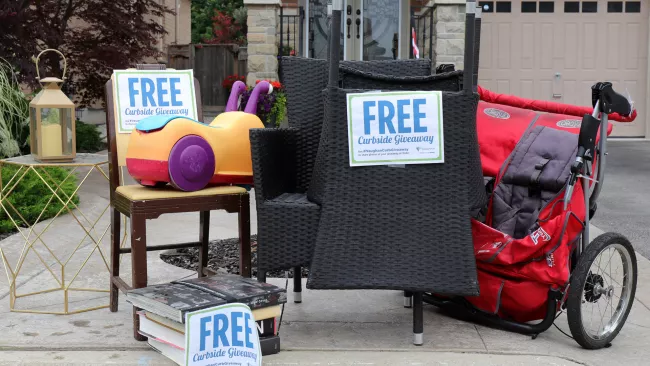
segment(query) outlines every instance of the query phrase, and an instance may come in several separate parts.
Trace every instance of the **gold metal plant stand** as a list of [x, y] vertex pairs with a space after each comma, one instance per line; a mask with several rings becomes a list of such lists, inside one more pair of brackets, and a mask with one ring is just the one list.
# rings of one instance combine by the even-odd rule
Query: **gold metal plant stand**
[[[108, 182], [108, 156], [95, 154], [78, 154], [72, 162], [64, 163], [44, 163], [34, 160], [31, 155], [27, 155], [8, 159], [0, 160], [0, 208], [18, 230], [25, 242], [15, 267], [11, 267], [4, 252], [0, 249], [10, 287], [10, 311], [17, 312], [66, 315], [105, 308], [109, 305], [98, 306], [70, 311], [69, 306], [69, 291], [92, 292], [109, 292], [109, 289], [77, 288], [71, 286], [81, 271], [86, 265], [95, 252], [99, 253], [106, 267], [108, 277], [109, 266], [100, 244], [110, 228], [109, 224], [99, 237], [96, 229], [97, 225], [110, 206], [109, 202], [96, 220], [91, 221], [72, 200], [80, 188], [94, 171], [100, 173]], [[30, 172], [36, 175], [45, 185], [52, 195], [34, 223], [29, 223], [10, 201], [11, 196], [18, 185]], [[56, 219], [66, 211], [70, 214], [83, 230], [86, 233], [66, 260], [60, 259], [50, 248], [42, 237]], [[16, 280], [22, 269], [27, 255], [31, 250], [59, 285], [59, 287], [23, 294], [16, 294]], [[23, 310], [15, 308], [16, 299], [56, 291], [63, 291], [64, 312], [49, 311]], [[88, 236], [95, 245], [70, 280], [66, 280], [66, 267], [75, 254], [79, 251]], [[55, 216], [50, 220], [42, 231], [36, 232], [35, 227], [53, 201], [62, 205]], [[61, 187], [80, 170], [88, 170], [79, 174], [79, 180], [72, 194], [68, 195]], [[47, 171], [49, 167], [67, 168], [68, 173], [63, 180], [58, 181]], [[41, 255], [33, 247], [40, 243], [57, 262], [50, 266]], [[13, 166], [15, 173], [11, 174], [8, 179], [3, 179], [2, 171], [3, 167]], [[29, 228], [21, 227], [18, 220], [23, 223]], [[37, 235], [33, 240], [32, 234]]]

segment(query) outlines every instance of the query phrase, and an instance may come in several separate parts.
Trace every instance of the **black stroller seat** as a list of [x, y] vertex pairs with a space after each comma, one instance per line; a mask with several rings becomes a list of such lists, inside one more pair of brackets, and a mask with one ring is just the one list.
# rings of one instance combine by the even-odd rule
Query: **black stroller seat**
[[493, 193], [492, 212], [492, 227], [517, 239], [523, 238], [530, 234], [538, 228], [536, 224], [541, 209], [562, 191], [571, 173], [571, 167], [577, 152], [577, 136], [569, 132], [542, 126], [537, 126], [524, 136], [513, 152], [506, 170]]

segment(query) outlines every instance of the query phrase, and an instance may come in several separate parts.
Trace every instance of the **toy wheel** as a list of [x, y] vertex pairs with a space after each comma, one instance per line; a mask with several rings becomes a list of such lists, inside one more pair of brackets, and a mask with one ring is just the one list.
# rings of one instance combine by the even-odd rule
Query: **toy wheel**
[[567, 314], [570, 330], [575, 340], [583, 347], [587, 349], [598, 349], [609, 345], [622, 328], [628, 316], [634, 301], [637, 279], [637, 265], [635, 252], [629, 241], [622, 235], [615, 233], [607, 233], [598, 237], [588, 245], [578, 259], [576, 267], [572, 273], [567, 301]]
[[215, 157], [211, 146], [201, 137], [194, 135], [190, 135], [182, 138], [175, 144], [170, 153], [169, 160], [169, 171], [171, 183], [175, 188], [185, 191], [196, 191], [205, 188], [214, 174], [215, 166]]

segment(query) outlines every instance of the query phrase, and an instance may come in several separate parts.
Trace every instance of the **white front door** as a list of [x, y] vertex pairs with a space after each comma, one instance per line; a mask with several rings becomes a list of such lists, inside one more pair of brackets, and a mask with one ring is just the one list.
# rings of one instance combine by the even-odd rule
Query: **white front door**
[[395, 0], [345, 0], [342, 18], [344, 49], [344, 56], [346, 60], [391, 60], [399, 57], [398, 50], [398, 44], [401, 20], [400, 2]]

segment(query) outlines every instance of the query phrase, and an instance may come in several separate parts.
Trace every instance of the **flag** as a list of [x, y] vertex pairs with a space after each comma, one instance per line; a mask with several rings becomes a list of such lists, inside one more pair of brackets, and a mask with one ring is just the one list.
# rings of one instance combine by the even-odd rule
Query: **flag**
[[412, 38], [413, 56], [417, 59], [419, 59], [419, 50], [417, 46], [417, 42], [416, 32], [414, 27], [412, 27]]

